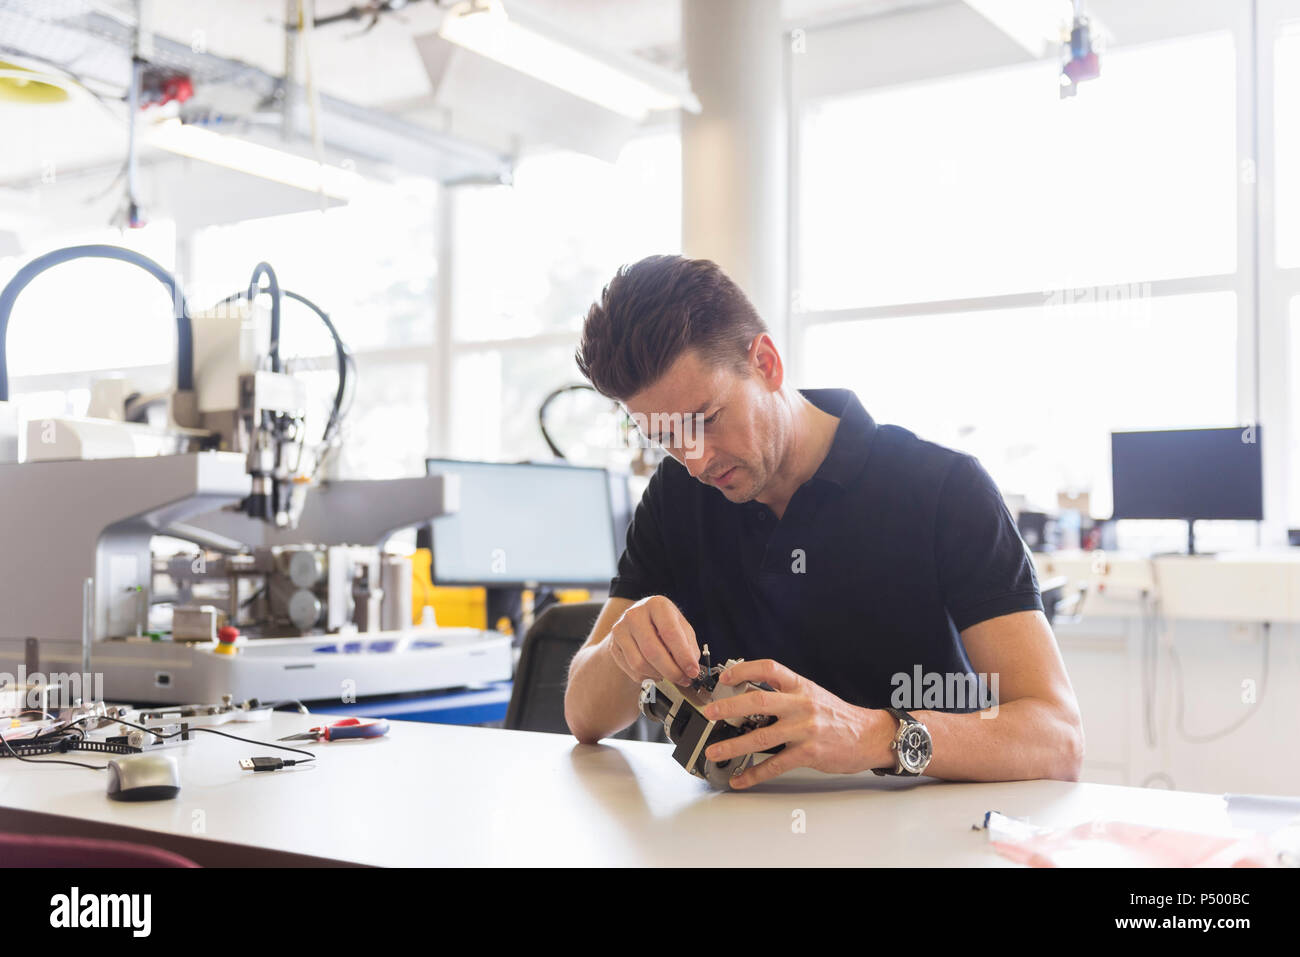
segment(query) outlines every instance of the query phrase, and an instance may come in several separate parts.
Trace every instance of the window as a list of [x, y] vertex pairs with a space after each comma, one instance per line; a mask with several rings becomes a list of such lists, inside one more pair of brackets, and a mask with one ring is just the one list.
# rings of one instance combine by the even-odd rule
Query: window
[[1154, 44], [1107, 54], [1104, 76], [1068, 101], [1059, 100], [1054, 62], [1037, 63], [830, 100], [808, 107], [801, 117], [800, 206], [798, 305], [802, 310], [830, 310], [909, 301], [927, 301], [1233, 272], [1235, 268], [1236, 169], [1234, 44], [1228, 34], [1218, 34]]
[[[265, 218], [203, 230], [195, 234], [192, 251], [195, 279], [187, 286], [194, 309], [203, 308], [245, 288], [258, 261], [270, 262], [282, 287], [306, 296], [328, 313], [357, 362], [355, 392], [344, 426], [342, 451], [334, 470], [339, 477], [380, 479], [423, 474], [428, 445], [431, 398], [429, 386], [434, 360], [437, 265], [436, 187], [428, 180], [406, 179], [389, 184], [370, 183], [344, 207]], [[316, 436], [323, 429], [338, 383], [333, 343], [322, 323], [303, 305], [287, 299], [283, 303], [281, 344], [287, 367], [307, 379]]]
[[1300, 267], [1300, 21], [1295, 21], [1285, 26], [1275, 45], [1275, 99], [1274, 118], [1276, 173], [1275, 193], [1277, 264], [1283, 267]]
[[452, 384], [454, 414], [451, 441], [457, 457], [487, 460], [545, 460], [551, 456], [538, 427], [537, 411], [546, 395], [555, 387], [580, 379], [573, 357], [574, 347], [566, 344], [534, 348], [520, 347], [462, 352], [455, 359]]
[[[1006, 493], [1033, 508], [1055, 509], [1059, 492], [1088, 493], [1094, 517], [1111, 515], [1109, 436], [1115, 430], [1240, 425], [1238, 382], [1236, 72], [1233, 35], [1216, 33], [1111, 50], [1101, 79], [1061, 101], [1054, 62], [1033, 63], [811, 103], [800, 115], [798, 282], [794, 326], [800, 366], [809, 385], [853, 387], [874, 417], [978, 456]], [[1121, 547], [1179, 547], [1185, 527], [1120, 523]], [[1214, 543], [1253, 543], [1254, 527], [1240, 523], [1205, 529]]]
[[[434, 338], [435, 286], [437, 279], [435, 186], [426, 180], [406, 179], [394, 184], [370, 183], [345, 206], [259, 219], [201, 230], [195, 234], [191, 258], [194, 273], [187, 285], [192, 306], [199, 309], [247, 287], [253, 268], [262, 260], [274, 267], [280, 284], [313, 300], [329, 313], [349, 349], [357, 352], [388, 347], [431, 346]], [[299, 311], [303, 307], [287, 303], [283, 332], [285, 347], [304, 354], [328, 354], [333, 348], [327, 333], [315, 319], [288, 319], [288, 310]]]
[[[424, 475], [427, 454], [430, 401], [428, 364], [424, 362], [372, 361], [363, 353], [357, 361], [358, 376], [357, 397], [343, 425], [343, 444], [336, 474], [345, 477], [383, 479]], [[337, 381], [331, 372], [327, 377], [327, 389], [334, 390]]]
[[630, 142], [614, 165], [569, 152], [553, 152], [521, 161], [512, 187], [462, 187], [455, 192], [453, 265], [453, 365], [450, 406], [454, 411], [447, 452], [455, 457], [514, 460], [551, 457], [536, 423], [539, 404], [552, 389], [582, 380], [573, 358], [585, 312], [618, 267], [652, 254], [680, 252], [680, 140], [676, 132], [648, 134]]
[[521, 161], [512, 187], [460, 188], [455, 198], [454, 339], [461, 341], [525, 337], [551, 332], [578, 333], [587, 306], [618, 266], [654, 253], [680, 252], [680, 164], [678, 135], [660, 133], [631, 141], [614, 164], [570, 152], [551, 152]]
[[1230, 292], [1008, 310], [875, 319], [813, 326], [806, 334], [808, 383], [852, 388], [877, 422], [899, 424], [926, 439], [975, 454], [998, 480], [1005, 494], [1024, 496], [1032, 507], [1054, 507], [1058, 491], [1088, 491], [1095, 516], [1110, 515], [1109, 433], [1116, 430], [1236, 424], [1235, 354], [1236, 322], [1235, 298]]
[[1286, 473], [1287, 528], [1300, 530], [1300, 269], [1300, 178], [1300, 19], [1281, 24], [1274, 48], [1274, 121], [1275, 161], [1274, 206], [1277, 271], [1280, 289], [1278, 300], [1288, 304], [1287, 329], [1288, 355], [1284, 358], [1287, 387], [1287, 450]]
[[[15, 302], [7, 332], [6, 357], [11, 399], [18, 426], [18, 455], [26, 457], [26, 422], [47, 417], [84, 416], [89, 409], [93, 381], [125, 374], [141, 392], [161, 391], [175, 387], [176, 331], [172, 302], [165, 288], [143, 270], [122, 262], [84, 258], [52, 267], [32, 280]], [[133, 249], [171, 271], [174, 265], [175, 229], [171, 221], [159, 220], [139, 230], [106, 228], [49, 241], [22, 255], [0, 259], [0, 289], [23, 267], [46, 252], [72, 245], [109, 244]]]
[[[81, 259], [52, 267], [32, 280], [16, 301], [8, 327], [7, 356], [12, 394], [24, 392], [24, 377], [157, 365], [175, 368], [176, 334], [173, 304], [165, 288], [145, 271], [126, 263], [100, 259]], [[19, 269], [46, 252], [71, 245], [106, 244], [129, 248], [159, 263], [164, 269], [173, 270], [176, 238], [173, 222], [163, 220], [135, 230], [102, 229], [45, 243], [41, 248], [0, 261], [0, 289], [9, 282]]]
[[[255, 264], [264, 260], [274, 267], [281, 285], [313, 300], [330, 315], [348, 347], [357, 356], [357, 379], [337, 473], [342, 477], [383, 478], [423, 474], [428, 448], [437, 274], [436, 185], [426, 179], [406, 178], [390, 183], [370, 182], [344, 207], [265, 218], [199, 230], [190, 239], [191, 274], [180, 276], [193, 312], [203, 310], [234, 292], [245, 290]], [[86, 413], [90, 382], [122, 370], [143, 390], [168, 389], [174, 384], [175, 324], [171, 302], [157, 282], [141, 271], [112, 262], [86, 260], [60, 266], [35, 279], [19, 300], [9, 332], [10, 373], [20, 417]], [[287, 367], [306, 378], [317, 436], [323, 427], [338, 383], [333, 343], [324, 327], [304, 305], [285, 300], [281, 343]], [[132, 247], [176, 273], [177, 236], [172, 222], [159, 221], [139, 230], [104, 230], [51, 244], [49, 248], [90, 241]], [[0, 280], [7, 281], [33, 254], [0, 261]]]

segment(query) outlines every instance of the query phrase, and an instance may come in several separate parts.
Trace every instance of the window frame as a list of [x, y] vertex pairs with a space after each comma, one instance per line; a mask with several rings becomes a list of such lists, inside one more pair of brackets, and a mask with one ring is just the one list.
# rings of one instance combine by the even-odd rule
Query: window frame
[[[1300, 371], [1287, 369], [1289, 305], [1292, 297], [1300, 294], [1300, 269], [1277, 266], [1274, 195], [1276, 168], [1274, 125], [1274, 44], [1285, 22], [1300, 18], [1300, 0], [1254, 0], [1236, 7], [1226, 28], [1234, 41], [1236, 80], [1236, 138], [1238, 181], [1236, 229], [1237, 267], [1235, 272], [1139, 282], [1154, 297], [1203, 292], [1234, 292], [1237, 300], [1237, 416], [1240, 423], [1258, 423], [1269, 437], [1263, 444], [1265, 520], [1256, 527], [1257, 546], [1285, 545], [1292, 491], [1288, 449], [1300, 440], [1300, 414], [1288, 409], [1289, 375]], [[788, 309], [788, 363], [798, 382], [804, 382], [807, 360], [805, 337], [809, 328], [840, 322], [1042, 306], [1042, 289], [1000, 295], [895, 303], [828, 310], [801, 310], [797, 292], [791, 296]], [[861, 89], [802, 96], [792, 78], [788, 99], [790, 228], [787, 235], [791, 288], [798, 290], [801, 275], [800, 248], [802, 198], [800, 194], [801, 124], [804, 111], [827, 99], [853, 95]], [[965, 71], [939, 72], [925, 79], [970, 75]], [[1188, 35], [1209, 32], [1203, 27], [1187, 31]]]

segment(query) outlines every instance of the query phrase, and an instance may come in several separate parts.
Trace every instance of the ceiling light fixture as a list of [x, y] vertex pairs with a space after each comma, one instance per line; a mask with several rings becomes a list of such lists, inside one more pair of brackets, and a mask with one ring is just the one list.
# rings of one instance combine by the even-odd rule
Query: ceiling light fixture
[[448, 10], [438, 34], [449, 42], [632, 119], [643, 120], [650, 111], [679, 108], [699, 113], [701, 106], [684, 77], [644, 61], [612, 55], [572, 36], [564, 35], [556, 27], [518, 9], [509, 16], [500, 0], [465, 0]]
[[221, 134], [171, 118], [158, 123], [149, 128], [145, 141], [148, 145], [176, 154], [345, 201], [351, 198], [364, 181], [358, 173], [248, 141]]

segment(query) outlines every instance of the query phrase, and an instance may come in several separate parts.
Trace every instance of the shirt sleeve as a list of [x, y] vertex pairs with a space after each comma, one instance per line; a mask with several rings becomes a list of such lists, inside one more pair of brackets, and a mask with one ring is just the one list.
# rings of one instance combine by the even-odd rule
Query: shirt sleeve
[[617, 574], [611, 581], [609, 596], [637, 600], [652, 595], [669, 593], [671, 585], [671, 568], [664, 539], [662, 517], [664, 513], [664, 473], [665, 463], [661, 463], [651, 479], [635, 511], [627, 532], [625, 549], [618, 563]]
[[941, 590], [946, 608], [959, 632], [977, 623], [1017, 611], [1044, 610], [1032, 560], [997, 486], [975, 458], [965, 454], [949, 473], [941, 490], [936, 532], [936, 554]]

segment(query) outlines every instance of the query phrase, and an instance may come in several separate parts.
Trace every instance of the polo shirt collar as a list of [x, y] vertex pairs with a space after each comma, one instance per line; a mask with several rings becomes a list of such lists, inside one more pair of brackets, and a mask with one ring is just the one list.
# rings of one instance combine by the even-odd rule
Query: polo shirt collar
[[858, 478], [865, 466], [877, 426], [851, 389], [809, 389], [798, 391], [820, 409], [840, 419], [829, 451], [813, 478], [845, 489]]

